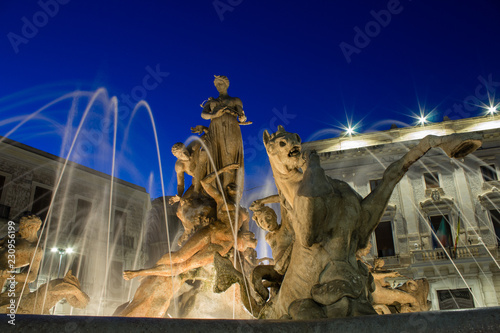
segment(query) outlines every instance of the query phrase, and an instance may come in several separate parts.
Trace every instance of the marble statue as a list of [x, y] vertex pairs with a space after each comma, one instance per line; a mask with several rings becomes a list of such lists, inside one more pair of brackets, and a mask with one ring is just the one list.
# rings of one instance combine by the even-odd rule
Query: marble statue
[[[226, 291], [230, 286], [236, 283], [240, 285], [240, 293], [242, 296], [242, 302], [245, 307], [254, 317], [258, 317], [265, 303], [270, 301], [276, 294], [280, 286], [284, 276], [278, 272], [286, 271], [290, 259], [291, 247], [287, 242], [283, 248], [278, 232], [280, 227], [277, 221], [277, 216], [272, 208], [259, 204], [253, 203], [249, 209], [254, 212], [252, 218], [260, 228], [269, 232], [265, 236], [267, 243], [270, 245], [273, 257], [273, 264], [267, 265], [255, 265], [251, 273], [251, 281], [241, 272], [235, 269], [230, 260], [217, 254], [214, 261], [216, 272], [214, 291], [218, 293]], [[271, 296], [268, 289], [268, 287], [271, 291]], [[249, 289], [253, 285], [253, 290]]]
[[251, 291], [251, 284], [243, 273], [234, 268], [233, 264], [229, 259], [222, 256], [217, 252], [214, 257], [214, 265], [216, 272], [214, 287], [214, 293], [220, 293], [224, 292], [234, 284], [239, 284], [241, 299], [242, 303], [248, 312], [250, 312], [254, 317], [258, 317], [262, 309], [264, 302], [259, 302], [259, 298], [254, 296], [256, 294]]
[[[215, 204], [201, 186], [201, 181], [207, 174], [217, 171], [230, 164], [235, 164], [240, 166], [220, 175], [215, 183], [223, 193], [229, 184], [236, 184], [237, 191], [242, 192], [244, 171], [243, 154], [243, 142], [239, 126], [249, 124], [246, 119], [241, 100], [236, 97], [231, 97], [226, 93], [229, 86], [229, 79], [225, 76], [215, 76], [214, 84], [219, 93], [217, 98], [210, 97], [203, 105], [202, 118], [210, 121], [209, 128], [199, 125], [191, 129], [192, 132], [203, 135], [199, 139], [192, 142], [186, 147], [183, 143], [176, 143], [172, 148], [172, 152], [178, 159], [175, 165], [175, 170], [177, 177], [177, 195], [170, 199], [170, 205], [179, 202], [176, 213], [184, 227], [184, 234], [178, 239], [178, 244], [182, 245], [198, 230], [206, 226], [214, 221], [212, 208]], [[192, 175], [192, 186], [184, 193], [184, 174]]]
[[[11, 301], [13, 295], [16, 299], [17, 313], [34, 314], [48, 314], [50, 309], [62, 299], [66, 299], [71, 306], [78, 308], [85, 308], [89, 302], [89, 298], [80, 288], [80, 284], [77, 278], [69, 271], [63, 279], [54, 279], [45, 284], [41, 285], [36, 291], [30, 293], [28, 284], [34, 282], [38, 276], [40, 265], [44, 252], [42, 247], [38, 245], [38, 232], [43, 222], [35, 215], [21, 217], [19, 224], [19, 233], [13, 238], [15, 242], [15, 260], [13, 261], [9, 258], [8, 246], [10, 237], [3, 239], [0, 248], [0, 291], [4, 286], [7, 280], [8, 286], [5, 292], [0, 294], [0, 312], [7, 312], [7, 308]], [[14, 268], [20, 268], [21, 272], [13, 274]], [[9, 265], [13, 262], [13, 268]]]
[[[164, 254], [152, 268], [124, 271], [124, 278], [129, 280], [140, 276], [144, 277], [133, 299], [115, 311], [117, 315], [163, 317], [172, 300], [186, 282], [193, 286], [193, 281], [210, 281], [215, 293], [223, 293], [235, 283], [239, 284], [239, 296], [246, 309], [255, 317], [266, 319], [309, 319], [344, 317], [377, 314], [373, 304], [377, 282], [382, 294], [388, 291], [384, 281], [386, 274], [368, 268], [355, 254], [366, 247], [370, 236], [377, 226], [395, 187], [411, 166], [431, 148], [442, 148], [450, 157], [461, 158], [481, 146], [481, 137], [475, 134], [455, 134], [441, 137], [429, 136], [422, 139], [401, 158], [386, 169], [379, 185], [363, 198], [346, 183], [326, 176], [315, 151], [302, 152], [300, 137], [279, 126], [276, 133], [264, 132], [264, 144], [269, 157], [278, 194], [254, 201], [250, 207], [257, 225], [267, 231], [266, 240], [271, 247], [274, 259], [269, 265], [256, 264], [255, 255], [256, 240], [248, 228], [249, 212], [240, 205], [243, 186], [243, 145], [239, 125], [248, 124], [240, 99], [227, 95], [229, 80], [224, 76], [216, 76], [214, 82], [220, 96], [209, 99], [203, 105], [202, 118], [211, 121], [207, 130], [197, 126], [193, 131], [203, 135], [198, 142], [186, 146], [177, 143], [172, 151], [178, 159], [175, 167], [178, 178], [177, 194], [171, 203], [178, 204], [177, 213], [185, 228], [180, 250]], [[426, 308], [426, 301], [418, 289], [425, 292], [425, 281], [409, 281], [397, 291], [390, 293], [407, 297], [399, 303], [401, 312]], [[193, 176], [193, 186], [184, 193], [184, 173]], [[281, 222], [277, 223], [277, 214], [265, 204], [280, 203]], [[196, 297], [196, 289], [190, 288], [185, 307]]]
[[[170, 198], [169, 203], [172, 204], [179, 203], [177, 207], [176, 214], [183, 226], [184, 232], [178, 240], [179, 247], [186, 242], [197, 230], [207, 225], [213, 221], [214, 214], [213, 209], [213, 200], [205, 195], [201, 195], [201, 180], [206, 176], [207, 156], [206, 152], [203, 146], [206, 144], [206, 134], [209, 128], [199, 125], [190, 129], [192, 133], [203, 134], [200, 138], [193, 141], [186, 147], [183, 143], [179, 142], [173, 145], [172, 150], [173, 155], [178, 159], [175, 164], [175, 170], [177, 178], [177, 195]], [[185, 185], [184, 173], [192, 176], [192, 185], [184, 193]]]
[[176, 215], [182, 223], [184, 230], [183, 234], [178, 238], [178, 245], [183, 246], [187, 241], [191, 237], [199, 230], [211, 224], [215, 223], [216, 219], [216, 207], [213, 199], [208, 196], [202, 195], [197, 195], [195, 196], [191, 196], [179, 198], [177, 201], [178, 203], [176, 211]]
[[[212, 266], [215, 255], [230, 256], [230, 250], [235, 248], [233, 262], [243, 270], [250, 265], [255, 252], [257, 241], [248, 228], [249, 218], [248, 211], [239, 205], [243, 184], [243, 143], [239, 126], [248, 124], [240, 98], [228, 96], [229, 79], [224, 76], [215, 76], [214, 84], [220, 95], [216, 98], [209, 98], [203, 105], [202, 118], [210, 121], [209, 127], [197, 126], [191, 129], [193, 133], [203, 134], [200, 138], [186, 146], [180, 142], [174, 145], [172, 152], [178, 159], [175, 166], [177, 177], [177, 194], [168, 203], [177, 205], [176, 212], [184, 227], [184, 233], [179, 239], [180, 250], [163, 255], [153, 267], [139, 270], [126, 270], [123, 275], [126, 280], [144, 276], [133, 300], [115, 311], [116, 315], [161, 317], [165, 314], [174, 295], [180, 291], [185, 282], [197, 280], [202, 273], [204, 281], [213, 280], [215, 273]], [[184, 178], [185, 174], [192, 176], [192, 186], [185, 192]], [[194, 293], [191, 289], [190, 295]]]
[[394, 312], [400, 313], [426, 311], [430, 308], [427, 298], [429, 290], [429, 284], [426, 279], [414, 280], [410, 279], [404, 283], [403, 287], [394, 288], [384, 279], [402, 277], [400, 273], [383, 269], [384, 264], [384, 260], [380, 258], [375, 258], [373, 266], [367, 265], [374, 279], [375, 289], [372, 294], [374, 307], [378, 314], [388, 314], [392, 313], [388, 306], [394, 307]]
[[[241, 168], [235, 169], [231, 172], [223, 175], [221, 181], [222, 188], [225, 188], [228, 184], [233, 183], [243, 186], [244, 162], [243, 142], [240, 128], [240, 124], [247, 124], [242, 102], [239, 98], [229, 96], [227, 92], [229, 85], [229, 79], [225, 76], [221, 76], [215, 75], [214, 84], [219, 94], [217, 98], [210, 98], [202, 105], [203, 109], [201, 116], [203, 119], [210, 120], [210, 123], [206, 139], [208, 150], [209, 160], [207, 164], [207, 174], [216, 171], [227, 165], [237, 163]], [[236, 175], [239, 169], [240, 179]]]
[[[214, 173], [207, 175], [201, 182], [202, 187], [213, 199], [216, 203], [216, 220], [208, 225], [196, 231], [178, 251], [165, 254], [152, 268], [124, 272], [124, 278], [128, 280], [140, 276], [146, 276], [133, 299], [125, 308], [116, 311], [117, 315], [126, 316], [141, 316], [162, 317], [167, 310], [174, 295], [187, 280], [195, 280], [200, 278], [197, 270], [213, 263], [215, 255], [226, 255], [233, 247], [242, 252], [249, 248], [256, 248], [257, 242], [252, 232], [241, 230], [242, 225], [248, 222], [249, 217], [247, 210], [237, 204], [238, 195], [234, 183], [228, 184], [225, 193], [221, 193], [216, 186], [212, 184], [215, 177], [220, 173], [225, 173], [240, 167], [236, 164], [231, 164]], [[236, 243], [234, 234], [235, 230], [237, 232]]]
[[413, 296], [417, 301], [417, 307], [410, 303], [404, 303], [398, 302], [401, 307], [396, 307], [396, 312], [403, 313], [413, 312], [426, 311], [430, 310], [431, 306], [431, 302], [427, 300], [430, 288], [428, 280], [424, 278], [413, 280], [411, 279], [405, 282], [402, 286], [395, 288]]
[[239, 230], [242, 225], [249, 219], [247, 210], [241, 207], [236, 204], [237, 192], [234, 183], [229, 184], [226, 189], [226, 197], [214, 186], [210, 184], [218, 173], [222, 173], [239, 168], [238, 164], [232, 164], [223, 168], [218, 172], [214, 172], [203, 179], [201, 183], [206, 192], [217, 202], [217, 220], [213, 223], [197, 231], [178, 251], [165, 254], [152, 268], [124, 272], [124, 278], [127, 280], [140, 276], [148, 276], [152, 275], [161, 276], [175, 276], [193, 269], [207, 265], [213, 262], [215, 253], [225, 256], [233, 246], [237, 247], [239, 251], [243, 251], [249, 247], [256, 248], [257, 242], [252, 232], [242, 232], [238, 233], [235, 245], [234, 230]]
[[[22, 314], [50, 314], [50, 310], [60, 301], [65, 299], [72, 307], [82, 309], [86, 307], [90, 301], [90, 297], [82, 291], [79, 281], [76, 277], [72, 275], [72, 271], [70, 269], [62, 279], [54, 279], [49, 282], [38, 287], [36, 291], [23, 295], [17, 309], [17, 313]], [[4, 313], [8, 312], [8, 304], [10, 304], [10, 299], [7, 295], [3, 294], [0, 297], [0, 313]]]
[[[206, 152], [202, 147], [206, 140], [206, 135], [208, 128], [199, 124], [198, 126], [191, 128], [192, 133], [203, 134], [200, 138], [191, 142], [187, 147], [180, 141], [172, 146], [172, 154], [178, 159], [175, 165], [175, 170], [177, 178], [177, 194], [171, 202], [173, 203], [179, 200], [179, 198], [189, 194], [190, 195], [197, 194], [200, 190], [200, 180], [206, 176], [206, 165], [207, 161]], [[184, 193], [185, 185], [184, 174], [189, 174], [192, 178], [192, 189], [189, 189], [194, 193]]]
[[[252, 218], [261, 229], [268, 231], [265, 238], [271, 249], [273, 258], [273, 265], [259, 265], [254, 268], [252, 272], [252, 283], [256, 293], [257, 303], [264, 304], [269, 298], [269, 292], [267, 288], [273, 287], [270, 290], [275, 294], [279, 288], [283, 279], [283, 273], [287, 270], [290, 260], [290, 256], [293, 245], [289, 242], [282, 243], [279, 231], [281, 227], [277, 221], [277, 216], [273, 209], [263, 205], [254, 204], [249, 207], [253, 212]], [[265, 286], [263, 281], [266, 281]]]
[[[24, 268], [25, 272], [14, 274], [16, 283], [17, 281], [16, 293], [20, 293], [25, 283], [28, 284], [34, 282], [37, 278], [44, 251], [41, 246], [37, 246], [38, 240], [38, 232], [42, 224], [42, 222], [38, 216], [32, 215], [21, 217], [19, 224], [19, 232], [14, 239], [15, 249], [15, 260], [9, 262], [9, 255], [8, 250], [9, 238], [7, 237], [2, 240], [0, 244], [0, 292], [5, 284], [7, 278], [11, 277], [14, 268]], [[10, 267], [9, 263], [13, 263], [13, 267]], [[23, 289], [30, 289], [26, 287]]]
[[302, 152], [300, 137], [296, 134], [287, 132], [279, 125], [278, 132], [271, 134], [264, 132], [264, 142], [278, 191], [278, 195], [258, 200], [255, 204], [262, 204], [270, 202], [280, 202], [282, 209], [282, 229], [287, 230], [284, 234], [293, 244], [290, 261], [278, 293], [272, 302], [267, 302], [261, 312], [260, 318], [269, 318], [308, 319], [342, 317], [376, 314], [371, 301], [372, 279], [366, 265], [356, 259], [356, 252], [366, 246], [372, 233], [380, 221], [393, 190], [412, 164], [432, 148], [442, 148], [450, 157], [461, 158], [478, 148], [481, 144], [481, 137], [475, 134], [454, 134], [442, 137], [432, 136], [425, 137], [399, 160], [391, 164], [385, 171], [381, 183], [369, 194], [363, 198], [346, 183], [326, 176], [320, 165], [318, 154], [314, 151]]
[[160, 318], [165, 316], [174, 296], [188, 279], [195, 279], [198, 275], [194, 272], [168, 277], [162, 276], [147, 276], [142, 280], [131, 301], [122, 305], [115, 310], [112, 316], [135, 317], [155, 317]]
[[356, 254], [357, 259], [365, 264], [369, 270], [373, 278], [372, 301], [375, 311], [379, 314], [404, 313], [410, 312], [429, 311], [431, 302], [427, 301], [429, 290], [429, 282], [425, 279], [417, 279], [419, 280], [408, 279], [404, 284], [397, 287], [394, 287], [384, 279], [389, 278], [399, 278], [403, 277], [399, 272], [384, 269], [385, 261], [381, 258], [374, 258], [373, 266], [363, 258], [369, 254], [372, 247], [371, 241], [367, 245], [364, 249], [358, 250]]

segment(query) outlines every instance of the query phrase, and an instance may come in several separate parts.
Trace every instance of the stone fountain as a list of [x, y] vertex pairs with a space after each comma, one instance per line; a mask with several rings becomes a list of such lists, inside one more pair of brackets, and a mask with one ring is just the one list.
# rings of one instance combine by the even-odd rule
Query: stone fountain
[[[363, 253], [369, 246], [369, 237], [377, 226], [395, 187], [411, 166], [432, 148], [441, 148], [450, 158], [463, 158], [481, 146], [482, 138], [476, 134], [454, 134], [446, 136], [427, 136], [386, 169], [381, 183], [363, 198], [349, 184], [326, 176], [315, 151], [303, 151], [299, 135], [287, 132], [281, 125], [275, 133], [264, 132], [263, 140], [270, 162], [278, 194], [255, 200], [249, 207], [258, 226], [268, 232], [266, 238], [272, 250], [274, 260], [268, 265], [260, 264], [255, 249], [258, 241], [249, 229], [250, 212], [240, 205], [244, 185], [243, 143], [239, 126], [249, 125], [240, 99], [228, 95], [229, 80], [224, 76], [216, 76], [214, 82], [220, 96], [209, 99], [203, 105], [202, 118], [211, 121], [208, 128], [200, 125], [192, 128], [201, 137], [187, 145], [176, 143], [171, 152], [176, 156], [177, 194], [170, 200], [185, 230], [179, 241], [180, 249], [164, 254], [152, 267], [125, 271], [123, 275], [126, 280], [141, 277], [140, 284], [132, 299], [115, 310], [114, 316], [127, 318], [106, 320], [97, 318], [59, 319], [50, 323], [41, 317], [25, 317], [52, 328], [71, 322], [78, 328], [90, 329], [98, 326], [110, 330], [123, 324], [130, 329], [142, 329], [147, 326], [176, 330], [182, 327], [215, 331], [246, 328], [264, 331], [276, 328], [292, 331], [318, 329], [359, 329], [368, 325], [389, 331], [400, 331], [414, 320], [428, 319], [436, 314], [415, 314], [429, 309], [427, 301], [428, 283], [424, 280], [409, 280], [403, 287], [393, 288], [385, 282], [385, 278], [397, 276], [397, 272], [382, 270], [382, 261], [372, 266], [363, 260]], [[273, 321], [181, 321], [174, 319], [159, 321], [142, 317], [163, 318], [172, 313], [181, 318], [190, 317], [204, 306], [221, 313], [221, 317], [269, 319]], [[483, 312], [471, 311], [461, 317], [453, 314], [437, 315], [450, 326], [457, 327], [473, 312], [489, 318], [479, 325], [486, 331], [492, 330], [499, 311], [489, 309]], [[376, 314], [390, 313], [388, 306], [399, 304], [398, 311], [406, 314], [394, 319]], [[278, 224], [276, 212], [267, 204], [279, 203], [281, 220]], [[192, 184], [185, 192], [185, 174], [192, 177]], [[202, 294], [211, 296], [212, 302], [200, 302]], [[231, 302], [238, 304], [231, 308], [226, 305]], [[72, 280], [71, 273], [62, 280]], [[362, 316], [354, 321], [346, 318]], [[329, 322], [329, 318], [344, 318]]]
[[[7, 237], [2, 242], [0, 249], [0, 286], [7, 288], [0, 296], [0, 312], [8, 314], [14, 313], [25, 314], [49, 314], [51, 309], [60, 301], [64, 299], [68, 301], [73, 308], [85, 308], [89, 301], [88, 295], [82, 291], [78, 279], [72, 275], [71, 269], [62, 279], [54, 279], [40, 286], [37, 290], [30, 292], [27, 284], [35, 281], [39, 271], [40, 263], [43, 257], [43, 248], [39, 246], [37, 233], [42, 225], [42, 220], [38, 216], [30, 215], [21, 217], [19, 233], [9, 232]], [[8, 251], [14, 249], [16, 251]]]
[[[300, 135], [288, 132], [280, 125], [276, 133], [264, 132], [263, 140], [269, 157], [278, 194], [254, 201], [250, 207], [259, 226], [269, 232], [265, 239], [271, 244], [275, 265], [257, 265], [250, 254], [256, 246], [256, 240], [248, 229], [249, 212], [239, 204], [243, 187], [243, 147], [239, 125], [248, 124], [240, 99], [228, 96], [229, 79], [223, 76], [216, 76], [214, 83], [219, 93], [218, 98], [210, 98], [203, 106], [202, 118], [211, 120], [208, 128], [197, 126], [192, 131], [203, 135], [187, 147], [178, 142], [171, 150], [178, 159], [175, 167], [178, 181], [178, 192], [171, 202], [178, 205], [177, 214], [184, 226], [184, 233], [180, 239], [181, 249], [167, 253], [152, 267], [123, 273], [125, 280], [145, 276], [134, 298], [114, 313], [119, 316], [164, 317], [173, 298], [187, 281], [204, 280], [217, 293], [226, 293], [233, 283], [240, 284], [238, 298], [253, 317], [265, 319], [304, 319], [339, 318], [378, 314], [373, 304], [380, 306], [400, 301], [404, 313], [428, 310], [426, 281], [410, 283], [414, 290], [393, 290], [385, 284], [383, 274], [370, 269], [356, 254], [367, 247], [370, 236], [378, 224], [395, 186], [413, 164], [432, 148], [442, 148], [451, 158], [462, 158], [481, 146], [481, 137], [476, 134], [456, 134], [442, 137], [427, 136], [401, 158], [388, 167], [381, 182], [370, 194], [363, 198], [345, 182], [327, 177], [320, 165], [318, 155], [313, 151], [302, 151]], [[282, 220], [278, 226], [275, 212], [265, 204], [280, 203]], [[192, 175], [192, 186], [184, 193], [184, 174]], [[423, 293], [418, 299], [411, 293]]]

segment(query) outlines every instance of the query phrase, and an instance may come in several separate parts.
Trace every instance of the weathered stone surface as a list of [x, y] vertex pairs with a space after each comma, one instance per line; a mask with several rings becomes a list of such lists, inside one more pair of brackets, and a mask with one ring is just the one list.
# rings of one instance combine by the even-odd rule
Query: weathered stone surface
[[356, 259], [356, 252], [366, 247], [370, 236], [380, 221], [392, 192], [409, 168], [413, 164], [432, 148], [441, 147], [449, 157], [461, 158], [481, 146], [481, 137], [476, 134], [454, 134], [442, 137], [428, 136], [422, 139], [417, 146], [413, 147], [399, 160], [393, 163], [387, 168], [379, 185], [363, 199], [347, 182], [327, 177], [319, 162], [319, 155], [314, 151], [302, 153], [300, 136], [288, 132], [280, 125], [276, 133], [270, 134], [264, 131], [264, 142], [269, 158], [279, 195], [257, 200], [253, 205], [260, 205], [273, 202], [280, 202], [282, 210], [282, 224], [281, 228], [294, 236], [286, 239], [292, 239], [293, 247], [289, 265], [276, 298], [268, 302], [262, 311], [261, 317], [269, 319], [289, 318], [293, 319], [346, 317], [376, 314], [372, 304], [373, 279], [365, 264]]
[[[181, 239], [182, 247], [177, 251], [165, 254], [152, 268], [123, 272], [126, 280], [141, 276], [147, 276], [134, 299], [140, 296], [144, 299], [154, 298], [163, 301], [131, 302], [121, 315], [151, 315], [159, 317], [164, 315], [175, 292], [180, 289], [185, 281], [180, 276], [216, 262], [218, 277], [214, 284], [216, 291], [223, 291], [235, 283], [239, 283], [243, 302], [252, 315], [267, 319], [309, 319], [346, 317], [376, 314], [373, 304], [372, 292], [378, 282], [379, 292], [377, 302], [383, 302], [392, 294], [398, 294], [411, 309], [423, 309], [427, 306], [424, 295], [421, 302], [407, 291], [384, 289], [384, 276], [375, 282], [366, 265], [356, 258], [357, 251], [366, 247], [370, 236], [377, 226], [395, 187], [411, 166], [432, 148], [442, 148], [449, 157], [461, 158], [481, 146], [481, 137], [475, 134], [454, 134], [442, 137], [427, 136], [386, 169], [379, 185], [363, 198], [346, 182], [327, 177], [321, 167], [318, 154], [314, 151], [302, 152], [300, 136], [286, 132], [281, 125], [274, 134], [264, 133], [264, 141], [279, 194], [254, 201], [250, 207], [259, 226], [270, 231], [266, 239], [272, 247], [275, 262], [274, 266], [256, 266], [251, 280], [244, 269], [236, 270], [225, 256], [230, 256], [231, 248], [241, 252], [256, 246], [256, 241], [248, 229], [249, 214], [239, 203], [243, 187], [243, 147], [239, 125], [247, 122], [240, 99], [227, 95], [229, 80], [224, 76], [216, 76], [214, 83], [220, 95], [216, 98], [209, 98], [203, 105], [202, 118], [210, 120], [209, 129], [196, 127], [193, 131], [203, 135], [199, 141], [186, 147], [181, 143], [174, 145], [173, 152], [178, 159], [175, 167], [178, 178], [178, 194], [172, 201], [179, 201], [177, 213], [184, 226], [185, 232]], [[280, 202], [282, 220], [279, 226], [274, 212], [264, 204]], [[177, 286], [164, 289], [159, 277], [174, 277]], [[193, 176], [193, 187], [184, 193], [184, 173]], [[196, 201], [201, 196], [205, 196], [213, 201]], [[273, 294], [269, 298], [268, 287], [274, 287]], [[249, 285], [256, 290], [252, 293], [248, 293]], [[236, 255], [232, 263], [237, 263], [239, 259]]]
[[[429, 283], [426, 279], [412, 280], [407, 281], [400, 287], [394, 288], [384, 279], [389, 278], [402, 277], [397, 271], [383, 270], [384, 260], [379, 258], [374, 261], [374, 268], [367, 264], [371, 273], [374, 277], [375, 289], [372, 294], [373, 302], [374, 307], [379, 314], [390, 314], [391, 312], [404, 313], [409, 312], [428, 311], [431, 303], [427, 301], [429, 290]], [[390, 305], [395, 311], [389, 310]]]
[[[42, 222], [38, 216], [34, 215], [21, 217], [18, 235], [11, 233], [14, 237], [5, 237], [0, 244], [0, 291], [6, 282], [8, 286], [6, 291], [0, 294], [0, 313], [10, 313], [9, 307], [14, 299], [18, 313], [48, 314], [50, 309], [56, 305], [61, 299], [66, 299], [72, 307], [85, 308], [89, 301], [89, 297], [80, 288], [80, 283], [77, 277], [73, 276], [70, 269], [63, 279], [54, 279], [42, 285], [35, 291], [30, 293], [28, 284], [34, 282], [38, 276], [40, 263], [43, 257], [43, 248], [39, 246], [37, 234], [41, 226]], [[14, 268], [24, 268], [25, 272], [14, 273]], [[10, 254], [9, 249], [14, 251]]]
[[240, 180], [237, 179], [237, 169], [222, 176], [221, 183], [223, 188], [232, 183], [237, 183], [243, 187], [243, 167], [244, 163], [243, 142], [239, 126], [246, 123], [247, 118], [244, 112], [242, 103], [239, 98], [229, 96], [227, 92], [229, 85], [229, 79], [225, 76], [221, 76], [215, 75], [214, 84], [219, 94], [217, 98], [208, 98], [207, 102], [203, 104], [203, 111], [200, 117], [211, 121], [206, 136], [206, 141], [209, 157], [207, 165], [207, 173], [213, 172], [221, 169], [225, 166], [235, 163], [239, 165]]
[[[38, 216], [30, 215], [21, 218], [19, 224], [19, 233], [9, 235], [15, 235], [14, 239], [10, 236], [3, 239], [0, 244], [0, 290], [3, 288], [7, 278], [11, 276], [15, 268], [25, 268], [26, 272], [14, 274], [15, 280], [18, 284], [16, 287], [16, 293], [20, 293], [25, 283], [33, 283], [38, 275], [41, 261], [43, 257], [43, 248], [37, 244], [38, 240], [37, 234], [41, 226], [42, 222]], [[8, 251], [13, 245], [13, 251], [15, 258], [13, 259]]]
[[[224, 76], [216, 76], [214, 82], [219, 94], [218, 98], [210, 98], [203, 106], [202, 118], [210, 120], [209, 128], [197, 126], [191, 130], [198, 134], [207, 133], [186, 147], [181, 143], [175, 144], [172, 151], [178, 159], [175, 166], [178, 183], [178, 193], [169, 203], [178, 202], [177, 215], [182, 222], [185, 230], [179, 241], [180, 249], [163, 255], [153, 267], [137, 270], [126, 270], [123, 275], [126, 280], [142, 276], [148, 277], [143, 280], [132, 301], [116, 310], [115, 315], [133, 316], [164, 317], [174, 296], [187, 280], [212, 280], [213, 276], [199, 276], [194, 270], [200, 269], [212, 264], [215, 255], [230, 256], [231, 249], [240, 254], [233, 259], [234, 262], [244, 262], [241, 258], [247, 249], [254, 249], [258, 243], [253, 234], [248, 229], [249, 215], [247, 210], [239, 205], [243, 183], [243, 145], [239, 127], [246, 119], [240, 99], [227, 95], [229, 80]], [[186, 293], [186, 311], [192, 308], [190, 299], [197, 300], [197, 288]], [[194, 184], [184, 194], [184, 174], [192, 175]], [[206, 307], [214, 305], [207, 302]]]
[[[29, 314], [49, 314], [51, 309], [60, 301], [65, 299], [72, 307], [82, 309], [86, 307], [90, 299], [88, 295], [81, 290], [80, 284], [77, 278], [73, 276], [71, 270], [69, 270], [64, 278], [60, 279], [52, 279], [49, 283], [41, 285], [36, 291], [29, 293], [23, 295], [16, 313]], [[9, 313], [10, 298], [6, 292], [0, 296], [0, 313]], [[19, 299], [17, 297], [16, 306]]]

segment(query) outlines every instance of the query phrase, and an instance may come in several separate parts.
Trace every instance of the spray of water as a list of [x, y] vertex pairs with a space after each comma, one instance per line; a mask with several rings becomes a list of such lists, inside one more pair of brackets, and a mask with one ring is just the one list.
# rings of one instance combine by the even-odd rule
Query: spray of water
[[[436, 232], [432, 228], [429, 222], [424, 224], [434, 240], [436, 240], [445, 255], [471, 294], [476, 305], [480, 305], [481, 304], [467, 281], [458, 267], [455, 261], [437, 236]], [[466, 216], [456, 205], [453, 210], [458, 210], [457, 214], [467, 230], [471, 230], [478, 238], [481, 244], [487, 252], [496, 266], [500, 268], [498, 262], [485, 244], [481, 240], [481, 238]], [[381, 159], [368, 148], [363, 149], [384, 169], [388, 168], [388, 163], [384, 163]], [[465, 247], [470, 257], [476, 264], [481, 274], [486, 275], [474, 254], [466, 244], [460, 244]], [[473, 172], [470, 166], [458, 160], [451, 160], [465, 170], [466, 177]], [[418, 214], [420, 219], [427, 221], [427, 219], [419, 208], [416, 203], [412, 201], [415, 210]], [[416, 163], [427, 172], [431, 173], [432, 171], [425, 163], [425, 158]], [[434, 261], [429, 261], [435, 269], [433, 270], [438, 273], [442, 280], [447, 278], [442, 276]], [[445, 216], [448, 212], [443, 211], [437, 206], [435, 206], [435, 210], [441, 215]], [[458, 190], [458, 202], [462, 202], [461, 194]], [[399, 147], [403, 147], [406, 151], [410, 150], [403, 144], [398, 144]], [[478, 158], [472, 155], [468, 159], [476, 159]], [[492, 281], [487, 280], [490, 286], [493, 287]], [[490, 230], [493, 235], [494, 231]], [[453, 301], [457, 302], [453, 297]]]

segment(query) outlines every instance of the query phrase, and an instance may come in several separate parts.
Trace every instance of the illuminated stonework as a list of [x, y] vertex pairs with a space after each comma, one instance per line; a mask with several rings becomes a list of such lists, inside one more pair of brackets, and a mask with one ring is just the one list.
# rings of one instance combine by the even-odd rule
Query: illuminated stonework
[[[110, 215], [109, 206], [110, 176], [76, 163], [69, 162], [67, 175], [62, 178], [61, 185], [55, 197], [51, 214], [47, 214], [56, 186], [59, 173], [65, 160], [61, 158], [3, 137], [0, 146], [0, 238], [5, 237], [7, 222], [11, 220], [16, 222], [28, 211], [41, 217], [45, 224], [45, 229], [41, 237], [41, 243], [45, 250], [37, 280], [28, 286], [32, 291], [51, 280], [64, 277], [70, 268], [81, 284], [81, 289], [89, 295], [91, 300], [85, 309], [72, 309], [69, 303], [57, 304], [54, 314], [103, 315], [110, 315], [116, 307], [128, 300], [128, 293], [133, 285], [123, 280], [121, 275], [124, 266], [143, 265], [148, 258], [140, 243], [147, 212], [151, 206], [149, 194], [142, 187], [114, 178], [114, 197]], [[69, 247], [73, 248], [73, 254], [65, 251], [60, 255], [58, 251], [50, 252], [52, 247], [65, 249]], [[112, 245], [108, 247], [108, 234]], [[108, 233], [108, 221], [111, 216], [111, 221]], [[104, 283], [106, 274], [108, 283]], [[105, 267], [109, 267], [107, 273]]]
[[[383, 257], [387, 268], [397, 269], [400, 273], [415, 279], [426, 278], [430, 281], [430, 298], [433, 310], [449, 308], [454, 306], [469, 307], [498, 306], [500, 299], [500, 270], [498, 265], [500, 237], [500, 185], [499, 178], [500, 158], [500, 116], [496, 115], [456, 120], [450, 120], [421, 126], [398, 128], [346, 137], [314, 141], [303, 144], [304, 149], [314, 149], [318, 151], [322, 166], [330, 177], [346, 181], [361, 195], [367, 195], [390, 163], [396, 160], [423, 137], [430, 134], [441, 136], [454, 133], [480, 132], [484, 138], [483, 146], [471, 155], [461, 160], [450, 160], [441, 150], [432, 150], [410, 169], [394, 190], [381, 223], [372, 236], [373, 249], [367, 259], [372, 261], [374, 257]], [[438, 237], [443, 235], [445, 250], [432, 237], [433, 229]], [[450, 296], [457, 294], [457, 303], [450, 304]], [[471, 288], [473, 296], [464, 294], [462, 289]], [[438, 175], [432, 182], [432, 175]]]

